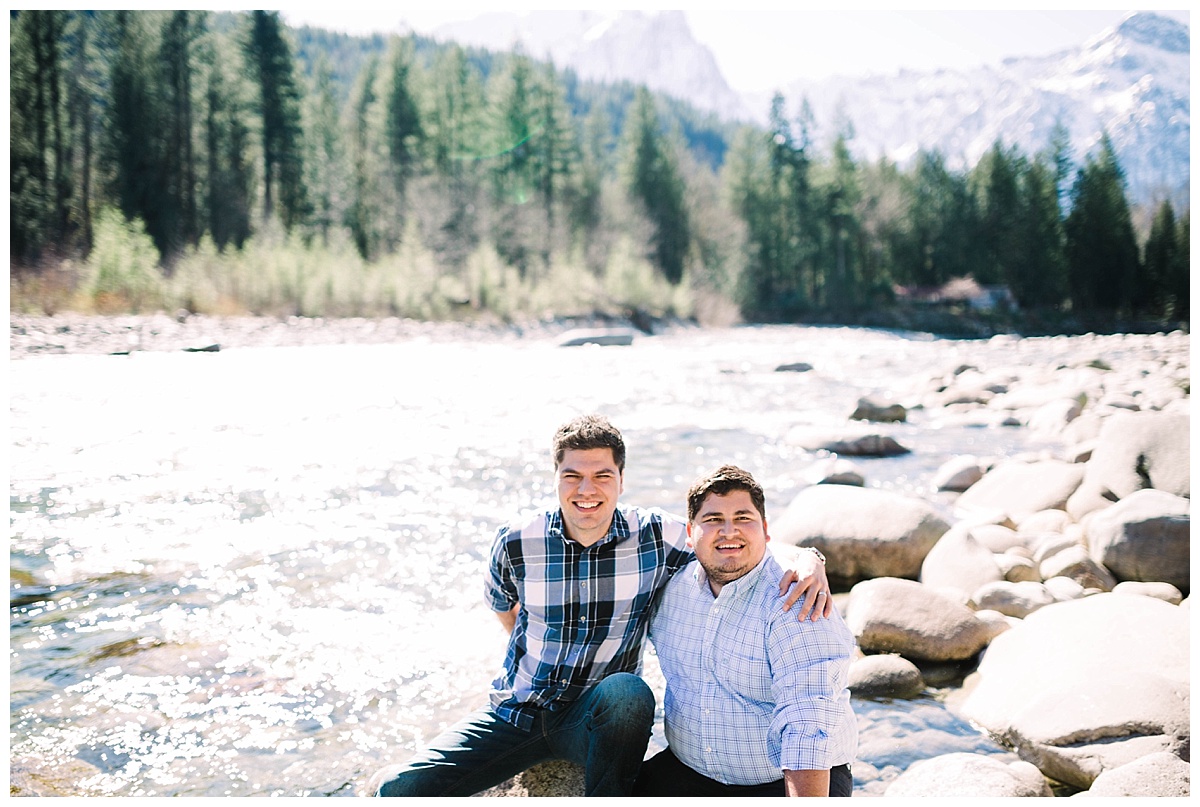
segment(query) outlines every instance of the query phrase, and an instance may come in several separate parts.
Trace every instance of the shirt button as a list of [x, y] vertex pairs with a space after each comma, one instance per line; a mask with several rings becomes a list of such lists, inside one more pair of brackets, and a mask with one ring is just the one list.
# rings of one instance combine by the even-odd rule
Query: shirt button
[[713, 750], [709, 747], [706, 747], [705, 752], [707, 753], [711, 753], [712, 751]]

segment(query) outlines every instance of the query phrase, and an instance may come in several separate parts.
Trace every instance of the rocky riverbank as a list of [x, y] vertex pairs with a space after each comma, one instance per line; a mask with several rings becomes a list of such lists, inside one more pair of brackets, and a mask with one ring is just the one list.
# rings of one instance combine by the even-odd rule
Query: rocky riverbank
[[368, 319], [364, 318], [326, 319], [322, 318], [220, 317], [182, 313], [175, 314], [104, 316], [61, 313], [54, 316], [10, 315], [10, 360], [39, 355], [78, 354], [127, 354], [140, 351], [210, 351], [257, 347], [287, 347], [340, 344], [385, 344], [424, 338], [438, 340], [485, 338], [493, 341], [555, 334], [572, 327], [618, 325], [633, 327], [632, 322], [594, 317], [575, 320], [540, 320], [517, 324], [430, 322], [399, 318]]
[[1039, 796], [1056, 790], [1101, 795], [1184, 796], [1190, 789], [1190, 353], [1185, 334], [1104, 338], [1076, 362], [1053, 366], [961, 366], [921, 382], [909, 401], [860, 402], [858, 416], [872, 423], [823, 438], [830, 444], [871, 456], [884, 445], [906, 450], [887, 438], [887, 421], [903, 420], [914, 408], [984, 424], [1031, 429], [1062, 444], [1058, 453], [1016, 457], [956, 457], [938, 474], [940, 490], [959, 492], [949, 520], [924, 500], [843, 483], [805, 488], [772, 526], [776, 540], [819, 547], [829, 558], [829, 576], [850, 589], [840, 605], [864, 655], [851, 672], [855, 696], [912, 697], [931, 683], [925, 674], [958, 664], [967, 680], [947, 698], [951, 709], [1017, 752], [1023, 762], [1009, 765], [970, 754], [949, 754], [922, 761], [891, 781], [878, 795]]
[[[901, 710], [881, 731], [865, 728], [855, 769], [859, 795], [1070, 795], [1179, 795], [1190, 791], [1190, 455], [1190, 346], [1186, 333], [1028, 339], [1010, 337], [937, 345], [935, 358], [912, 366], [897, 354], [913, 385], [889, 398], [860, 401], [835, 428], [815, 428], [799, 416], [770, 438], [801, 466], [781, 469], [811, 483], [771, 520], [774, 538], [821, 547], [841, 591], [836, 599], [863, 652], [850, 680], [860, 714], [937, 699], [1014, 751], [1003, 759], [983, 753], [949, 753], [943, 737]], [[97, 354], [430, 340], [555, 338], [571, 326], [632, 326], [628, 322], [551, 320], [518, 326], [381, 320], [229, 319], [160, 315], [156, 317], [12, 317], [9, 354], [13, 360], [56, 353]], [[948, 426], [963, 437], [929, 489], [880, 490], [879, 465], [857, 459], [930, 451], [916, 442]], [[519, 776], [488, 795], [570, 795], [578, 791], [569, 766], [558, 765]], [[13, 764], [13, 784], [38, 793], [38, 777], [53, 771], [59, 792], [66, 793], [83, 777], [78, 768], [42, 753], [40, 745], [25, 757], [38, 765]], [[817, 346], [829, 333], [809, 333], [761, 371], [822, 375]], [[1038, 435], [1037, 454], [987, 456], [970, 434], [1007, 434], [1010, 429]], [[870, 751], [885, 744], [915, 749], [916, 764], [896, 766]], [[601, 353], [614, 365], [646, 359], [646, 351]], [[221, 431], [217, 448], [240, 445], [244, 438]], [[56, 370], [51, 361], [26, 363], [21, 370]], [[98, 448], [114, 459], [122, 450], [115, 440]], [[303, 766], [318, 767], [316, 758], [286, 774], [290, 784]], [[670, 344], [680, 332], [665, 328], [661, 342]], [[327, 733], [320, 748], [336, 748], [337, 737]], [[806, 396], [795, 410], [822, 406]], [[54, 433], [56, 420], [46, 418], [40, 430]], [[294, 654], [307, 658], [309, 645], [301, 642]], [[354, 647], [334, 657], [360, 658]], [[69, 387], [75, 366], [62, 366]], [[867, 368], [850, 381], [872, 378]], [[136, 370], [139, 362], [112, 361]], [[361, 519], [343, 517], [351, 530]]]

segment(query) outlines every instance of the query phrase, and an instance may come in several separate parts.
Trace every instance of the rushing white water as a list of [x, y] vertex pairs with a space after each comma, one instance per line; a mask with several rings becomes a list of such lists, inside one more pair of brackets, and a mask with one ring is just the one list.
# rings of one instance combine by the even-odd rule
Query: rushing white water
[[[503, 655], [504, 636], [482, 600], [482, 569], [492, 533], [502, 519], [553, 497], [549, 442], [556, 425], [579, 412], [601, 411], [623, 430], [629, 448], [625, 500], [679, 511], [689, 481], [726, 460], [743, 464], [765, 484], [769, 511], [778, 512], [803, 485], [802, 473], [817, 457], [787, 442], [796, 424], [843, 424], [860, 394], [903, 396], [963, 362], [1053, 363], [1079, 347], [1069, 340], [945, 341], [924, 336], [845, 328], [766, 327], [718, 331], [678, 330], [621, 348], [557, 348], [542, 339], [490, 343], [420, 340], [394, 345], [243, 349], [216, 353], [136, 353], [130, 356], [48, 356], [10, 362], [11, 763], [53, 792], [125, 795], [351, 795], [379, 765], [402, 760], [443, 726], [481, 703]], [[1003, 751], [928, 698], [908, 703], [856, 703], [863, 730], [859, 788], [882, 782], [931, 750]], [[928, 481], [941, 462], [961, 452], [994, 457], [1039, 447], [1024, 429], [972, 428], [919, 411], [890, 431], [914, 453], [893, 459], [861, 460], [869, 484], [936, 500]], [[779, 363], [812, 363], [808, 373], [774, 373]]]

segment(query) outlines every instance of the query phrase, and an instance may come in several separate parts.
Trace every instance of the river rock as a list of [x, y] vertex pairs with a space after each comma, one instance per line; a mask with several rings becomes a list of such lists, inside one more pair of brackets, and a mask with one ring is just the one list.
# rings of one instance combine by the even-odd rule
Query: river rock
[[991, 628], [964, 605], [915, 581], [884, 577], [860, 582], [851, 589], [845, 621], [864, 652], [894, 652], [912, 660], [941, 661], [960, 661], [973, 658], [991, 639]]
[[810, 484], [834, 484], [851, 485], [861, 487], [865, 484], [865, 478], [859, 466], [848, 460], [835, 457], [829, 457], [816, 462], [803, 472], [804, 480]]
[[780, 365], [775, 368], [775, 372], [798, 372], [796, 373], [808, 372], [812, 370], [813, 366], [805, 362], [795, 362], [793, 363], [787, 363]]
[[1117, 582], [1110, 571], [1091, 557], [1085, 547], [1077, 543], [1068, 546], [1044, 559], [1037, 567], [1042, 580], [1057, 577], [1064, 577], [1075, 580], [1084, 588], [1093, 588], [1105, 591], [1111, 591]]
[[961, 528], [956, 525], [943, 534], [926, 556], [922, 564], [919, 580], [925, 585], [939, 590], [952, 589], [958, 593], [958, 599], [964, 601], [971, 593], [984, 584], [1003, 579], [1003, 574], [995, 560], [994, 553], [975, 539], [972, 530]]
[[1174, 605], [1179, 605], [1183, 600], [1183, 596], [1179, 589], [1169, 583], [1159, 582], [1126, 581], [1118, 584], [1112, 589], [1112, 593], [1125, 595], [1146, 596], [1152, 597]]
[[1081, 414], [1083, 407], [1083, 402], [1078, 398], [1063, 398], [1043, 404], [1035, 410], [1029, 419], [1028, 425], [1032, 432], [1041, 436], [1051, 436], [1060, 435], [1068, 424]]
[[919, 575], [922, 561], [949, 526], [928, 502], [887, 491], [842, 485], [816, 485], [801, 490], [780, 516], [771, 522], [771, 537], [788, 544], [814, 546], [827, 556], [827, 576], [848, 583], [872, 577], [903, 577], [915, 579]]
[[886, 698], [909, 699], [919, 695], [925, 690], [925, 683], [920, 671], [914, 664], [901, 656], [893, 654], [868, 655], [853, 662], [848, 671], [848, 687], [854, 697], [867, 698]]
[[940, 466], [933, 476], [932, 483], [936, 490], [958, 492], [964, 491], [980, 480], [985, 475], [986, 468], [979, 458], [973, 455], [961, 455], [948, 460]]
[[1057, 509], [1049, 509], [1033, 513], [1020, 520], [1017, 525], [1017, 531], [1024, 534], [1033, 533], [1062, 533], [1073, 520], [1065, 510]]
[[884, 795], [890, 797], [1049, 797], [1053, 794], [1044, 776], [1035, 766], [1022, 760], [1007, 762], [992, 756], [964, 753], [952, 753], [916, 762], [891, 782]]
[[866, 397], [858, 398], [855, 409], [849, 419], [884, 423], [905, 422], [907, 418], [907, 411], [905, 407], [897, 403], [888, 403], [874, 400]]
[[994, 555], [995, 560], [1003, 575], [1003, 579], [1012, 582], [1032, 581], [1040, 582], [1042, 578], [1032, 560], [1014, 552], [1005, 552]]
[[1078, 535], [1065, 533], [1048, 533], [1032, 537], [1031, 543], [1032, 553], [1032, 559], [1038, 567], [1054, 555], [1067, 550], [1075, 546], [1083, 546]]
[[1087, 590], [1078, 582], [1072, 579], [1064, 577], [1051, 577], [1043, 581], [1043, 585], [1050, 591], [1057, 601], [1062, 602], [1080, 599], [1087, 595]]
[[1005, 615], [1023, 619], [1040, 608], [1056, 603], [1057, 599], [1041, 582], [1027, 581], [1016, 583], [1005, 581], [998, 581], [985, 584], [971, 594], [968, 605], [976, 609], [984, 609], [993, 610]]
[[1091, 557], [1111, 571], [1118, 581], [1168, 582], [1183, 591], [1190, 589], [1190, 500], [1159, 490], [1139, 490], [1104, 510], [1091, 514], [1084, 525], [1085, 538]]
[[976, 672], [969, 676], [962, 689], [946, 700], [950, 708], [989, 731], [1052, 779], [1085, 789], [1103, 772], [1150, 753], [1188, 748], [1190, 741], [1190, 620], [1187, 610], [1146, 597], [1099, 594], [1079, 600], [1045, 607], [1029, 615], [1020, 625], [993, 639]]
[[633, 343], [635, 333], [632, 329], [624, 328], [591, 328], [589, 329], [572, 329], [562, 334], [559, 338], [557, 344], [561, 347], [592, 345], [605, 346], [627, 346]]
[[971, 527], [970, 532], [973, 538], [982, 546], [994, 553], [1003, 553], [1015, 548], [1023, 548], [1027, 546], [1026, 537], [1011, 528], [998, 524], [982, 524]]
[[1108, 418], [1102, 427], [1095, 451], [1085, 466], [1085, 475], [1078, 489], [1067, 503], [1067, 509], [1076, 520], [1081, 520], [1083, 515], [1105, 507], [1109, 502], [1126, 498], [1136, 491], [1151, 488], [1186, 497], [1190, 495], [1190, 416], [1173, 412], [1120, 412]]
[[41, 758], [26, 757], [10, 759], [10, 797], [77, 797], [91, 795], [106, 795], [101, 792], [92, 792], [81, 786], [81, 782], [99, 777], [102, 771], [95, 766], [78, 758], [70, 757], [52, 760]]
[[956, 510], [965, 514], [976, 512], [1004, 512], [1016, 524], [1036, 512], [1049, 509], [1063, 509], [1068, 499], [1078, 487], [1084, 475], [1084, 468], [1080, 465], [1053, 460], [1028, 463], [1011, 461], [1000, 464], [962, 494], [955, 504]]
[[851, 456], [888, 457], [910, 453], [910, 449], [903, 446], [890, 436], [876, 432], [848, 429], [834, 432], [806, 427], [798, 427], [789, 433], [788, 439], [808, 451], [827, 451], [834, 454]]
[[1102, 773], [1096, 778], [1089, 790], [1081, 792], [1076, 796], [1122, 797], [1135, 796], [1160, 797], [1190, 797], [1190, 764], [1172, 753], [1159, 752], [1146, 755], [1132, 762]]
[[585, 795], [585, 772], [583, 767], [575, 763], [564, 760], [550, 760], [536, 765], [504, 782], [478, 794], [483, 797], [581, 797]]

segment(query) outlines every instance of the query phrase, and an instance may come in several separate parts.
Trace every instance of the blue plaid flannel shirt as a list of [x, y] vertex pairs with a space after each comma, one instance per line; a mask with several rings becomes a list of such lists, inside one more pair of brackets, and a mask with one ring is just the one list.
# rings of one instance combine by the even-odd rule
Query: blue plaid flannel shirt
[[758, 566], [743, 577], [724, 585], [719, 596], [714, 598], [702, 567], [696, 561], [670, 581], [652, 616], [649, 634], [666, 681], [664, 704], [665, 731], [669, 747], [678, 759], [707, 778], [731, 785], [753, 785], [780, 780], [783, 770], [821, 770], [853, 762], [857, 752], [857, 726], [846, 681], [855, 639], [836, 610], [827, 619], [798, 621], [793, 611], [783, 612], [777, 588], [783, 572], [769, 550]]
[[485, 596], [491, 608], [500, 613], [522, 603], [508, 646], [502, 674], [494, 680], [490, 703], [501, 718], [523, 729], [531, 729], [536, 708], [555, 710], [575, 700], [609, 674], [640, 671], [651, 601], [672, 575], [694, 557], [686, 545], [685, 521], [659, 510], [618, 505], [608, 536], [586, 548], [566, 537], [559, 509], [542, 511], [522, 524], [507, 524], [498, 530], [491, 553]]

